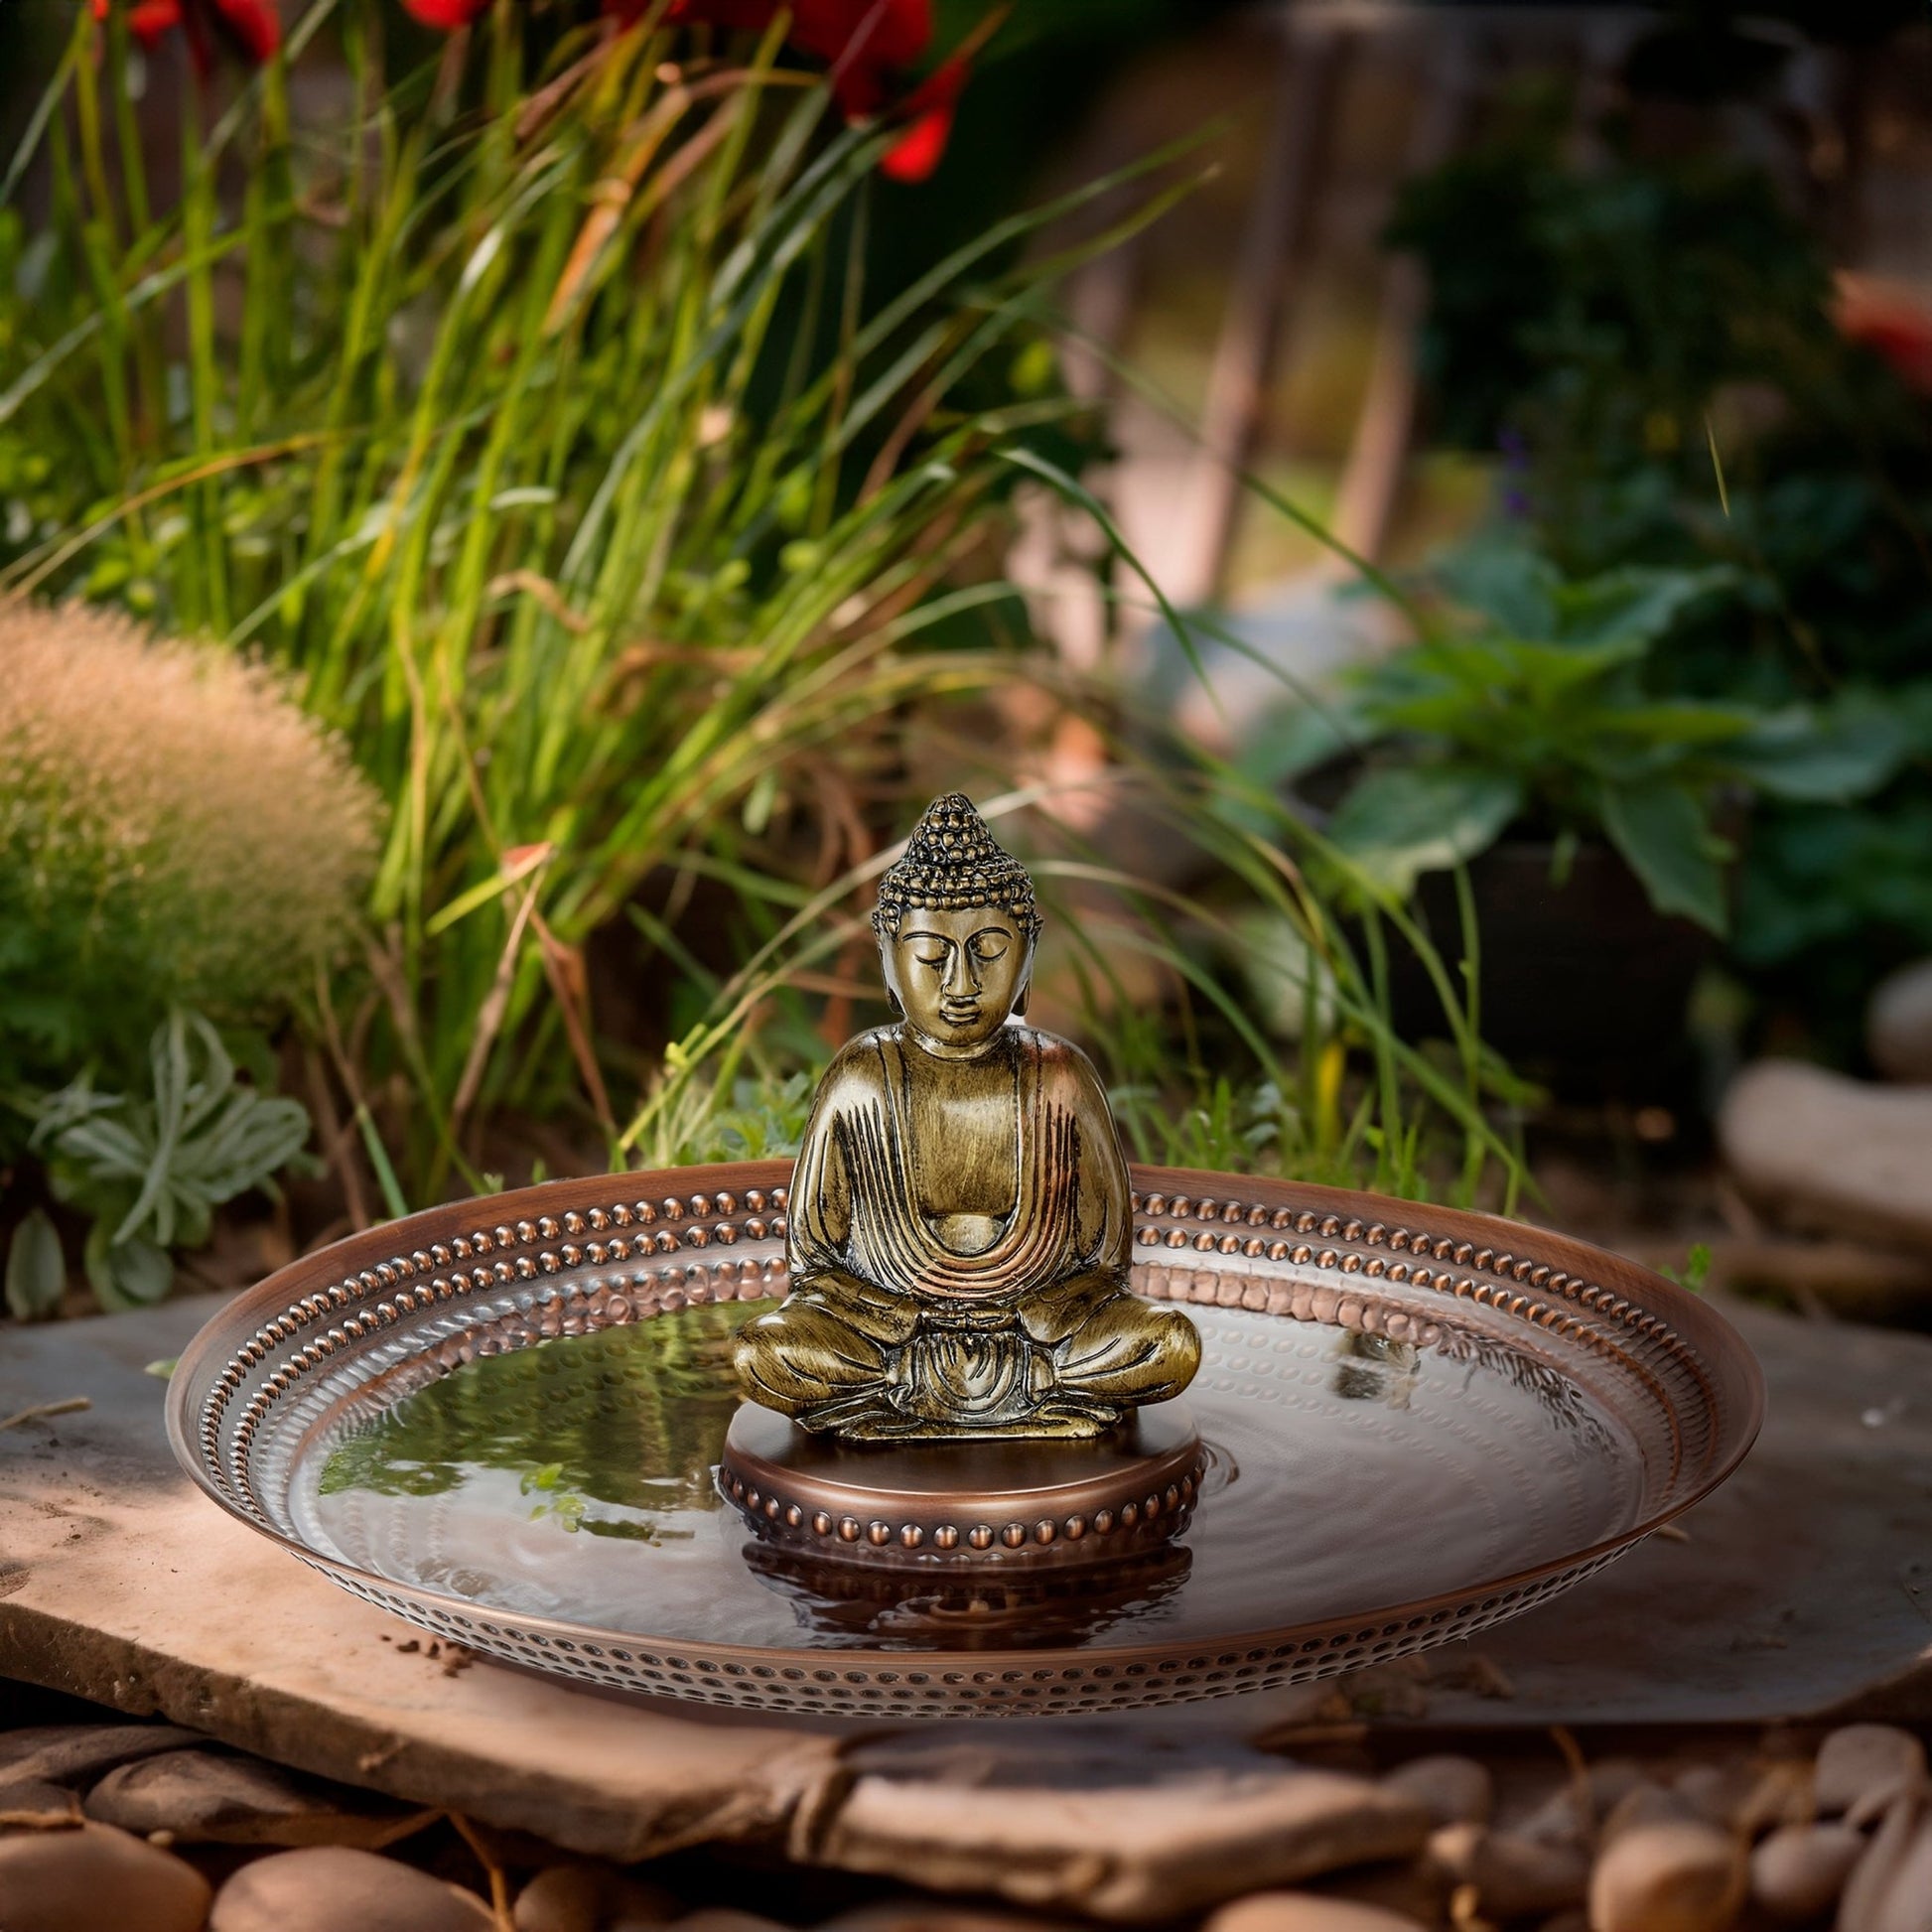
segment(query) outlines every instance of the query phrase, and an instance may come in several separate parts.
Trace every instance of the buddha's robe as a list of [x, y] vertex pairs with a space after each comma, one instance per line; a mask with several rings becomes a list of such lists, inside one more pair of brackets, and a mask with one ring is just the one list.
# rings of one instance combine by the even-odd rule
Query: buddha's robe
[[[1103, 1426], [1124, 1406], [1163, 1399], [1184, 1388], [1198, 1362], [1198, 1336], [1180, 1311], [1149, 1305], [1128, 1293], [1131, 1202], [1124, 1157], [1097, 1075], [1082, 1053], [1058, 1038], [1009, 1024], [988, 1047], [988, 1058], [1010, 1070], [1013, 1161], [1010, 1184], [981, 1183], [1004, 1198], [961, 1203], [935, 1111], [918, 1107], [916, 1081], [944, 1078], [895, 1027], [850, 1041], [826, 1072], [807, 1125], [791, 1189], [786, 1251], [792, 1291], [781, 1308], [749, 1323], [739, 1342], [739, 1369], [749, 1393], [809, 1427], [837, 1427], [865, 1409], [935, 1425], [951, 1419], [967, 1429], [1015, 1424], [1043, 1411], [1084, 1410]], [[941, 1237], [965, 1210], [983, 1211], [992, 1239], [977, 1252], [960, 1253]]]

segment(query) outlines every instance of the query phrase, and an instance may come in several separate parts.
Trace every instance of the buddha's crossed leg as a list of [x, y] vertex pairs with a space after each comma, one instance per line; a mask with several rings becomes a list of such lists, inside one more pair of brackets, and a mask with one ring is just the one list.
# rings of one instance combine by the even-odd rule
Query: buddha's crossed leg
[[[964, 1325], [1001, 1327], [1035, 1363], [999, 1419], [986, 1417], [993, 1434], [1092, 1435], [1114, 1424], [1124, 1409], [1176, 1395], [1190, 1381], [1199, 1360], [1198, 1334], [1180, 1311], [1152, 1305], [1130, 1295], [1111, 1272], [1095, 1272], [1021, 1297], [1002, 1311], [988, 1306]], [[928, 1311], [911, 1297], [885, 1292], [848, 1276], [826, 1274], [748, 1325], [738, 1339], [736, 1358], [742, 1383], [755, 1399], [811, 1429], [883, 1434], [929, 1433], [935, 1417], [908, 1413], [906, 1354], [929, 1314], [939, 1327], [951, 1328], [963, 1311]], [[974, 1423], [961, 1414], [956, 1426], [975, 1434]]]
[[1021, 1320], [1031, 1337], [1052, 1350], [1058, 1396], [1073, 1403], [1124, 1408], [1170, 1399], [1185, 1388], [1199, 1365], [1200, 1341], [1194, 1325], [1179, 1310], [1148, 1303], [1128, 1292], [1112, 1274], [1103, 1274], [1072, 1280], [1021, 1305]]
[[887, 1294], [852, 1278], [827, 1274], [746, 1325], [736, 1341], [735, 1360], [742, 1385], [760, 1403], [818, 1429], [844, 1419], [846, 1411], [883, 1402], [892, 1355], [910, 1338], [918, 1322], [918, 1306], [908, 1297]]

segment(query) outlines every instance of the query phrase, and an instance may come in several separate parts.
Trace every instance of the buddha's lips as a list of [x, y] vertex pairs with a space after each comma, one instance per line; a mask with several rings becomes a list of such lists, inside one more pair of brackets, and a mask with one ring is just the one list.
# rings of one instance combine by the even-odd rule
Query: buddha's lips
[[970, 1024], [980, 1018], [981, 1004], [976, 1000], [968, 1001], [942, 1001], [940, 1007], [941, 1017], [955, 1025]]

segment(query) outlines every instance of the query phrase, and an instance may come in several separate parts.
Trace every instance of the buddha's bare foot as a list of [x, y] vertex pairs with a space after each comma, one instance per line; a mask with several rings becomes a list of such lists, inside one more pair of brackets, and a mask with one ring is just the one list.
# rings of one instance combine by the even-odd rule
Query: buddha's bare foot
[[893, 1434], [903, 1434], [907, 1418], [899, 1411], [883, 1384], [864, 1388], [843, 1396], [832, 1398], [795, 1413], [792, 1420], [800, 1427], [815, 1434], [835, 1431], [844, 1437], [880, 1441]]
[[1024, 1424], [1025, 1433], [1032, 1436], [1065, 1440], [1091, 1439], [1107, 1433], [1120, 1422], [1121, 1410], [1111, 1405], [1082, 1403], [1064, 1398], [1049, 1398], [1035, 1409]]

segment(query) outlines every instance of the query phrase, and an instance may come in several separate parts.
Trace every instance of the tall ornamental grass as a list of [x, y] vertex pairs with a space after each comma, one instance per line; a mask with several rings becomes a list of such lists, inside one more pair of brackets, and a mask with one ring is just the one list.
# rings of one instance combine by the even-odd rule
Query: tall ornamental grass
[[[1057, 381], [1047, 299], [1057, 277], [1184, 193], [1183, 157], [1167, 153], [1029, 213], [1002, 218], [900, 290], [868, 285], [866, 235], [878, 180], [895, 128], [842, 123], [825, 79], [786, 63], [783, 13], [760, 38], [667, 31], [658, 7], [625, 29], [578, 4], [500, 1], [417, 69], [389, 57], [377, 0], [312, 0], [280, 50], [221, 104], [201, 88], [184, 96], [178, 193], [143, 178], [126, 10], [82, 8], [8, 183], [44, 174], [50, 215], [36, 233], [0, 214], [0, 585], [114, 602], [285, 666], [314, 716], [345, 734], [387, 806], [357, 972], [324, 983], [319, 1025], [391, 1208], [480, 1180], [489, 1122], [574, 1108], [621, 1160], [695, 1146], [771, 1030], [850, 948], [854, 894], [884, 862], [865, 833], [882, 789], [918, 790], [901, 764], [905, 723], [1029, 676], [1103, 725], [1118, 709], [1035, 646], [1000, 563], [1020, 484], [1049, 487], [1100, 515], [1128, 590], [1153, 594], [1072, 473], [1094, 421]], [[1298, 1039], [1274, 1042], [1246, 1016], [1189, 903], [1110, 875], [1101, 854], [1064, 862], [1135, 915], [1122, 928], [1263, 1072], [1285, 1139], [1323, 1172], [1420, 1186], [1423, 1115], [1460, 1146], [1463, 1184], [1505, 1150], [1483, 1116], [1495, 1086], [1468, 1024], [1448, 1069], [1391, 1036], [1374, 960], [1358, 967], [1290, 852], [1302, 835], [1265, 799], [1222, 812], [1231, 777], [1195, 764], [1181, 780], [1148, 772], [1180, 830], [1305, 935], [1309, 992]], [[586, 941], [627, 913], [699, 1007], [634, 1115], [587, 994]], [[752, 937], [715, 977], [638, 894], [662, 872], [724, 885]], [[1179, 1057], [1205, 1096], [1199, 1115], [1143, 1107], [1142, 1146], [1219, 1146], [1213, 1068], [1190, 1035]], [[291, 71], [333, 50], [350, 82], [348, 111], [298, 121]], [[1136, 180], [1139, 206], [1081, 248], [1054, 252], [1063, 219]], [[1080, 966], [1101, 1023], [1132, 1032], [1135, 997], [1090, 944]], [[1160, 1056], [1122, 1032], [1114, 1058], [1125, 1080]]]
[[[412, 1187], [433, 1191], [464, 1158], [465, 1127], [495, 1108], [555, 1105], [559, 1068], [611, 1125], [580, 949], [654, 870], [692, 843], [732, 853], [786, 797], [811, 798], [909, 703], [984, 688], [1012, 667], [976, 611], [1008, 593], [974, 581], [973, 560], [997, 552], [1016, 454], [1073, 412], [1036, 355], [1026, 302], [1064, 262], [1010, 263], [1015, 246], [1049, 214], [1003, 222], [888, 301], [865, 286], [865, 213], [889, 131], [840, 124], [822, 80], [778, 65], [782, 20], [756, 46], [581, 20], [577, 8], [495, 6], [471, 46], [386, 83], [377, 5], [320, 0], [224, 112], [186, 94], [180, 197], [157, 207], [139, 168], [124, 13], [79, 9], [41, 133], [53, 211], [7, 328], [0, 474], [30, 472], [31, 530], [6, 574], [13, 584], [110, 598], [287, 665], [316, 715], [346, 733], [391, 809], [370, 903], [369, 981], [381, 1003], [370, 1065], [407, 1072], [420, 1131], [405, 1153]], [[333, 35], [355, 88], [344, 125], [296, 126], [288, 67]]]

